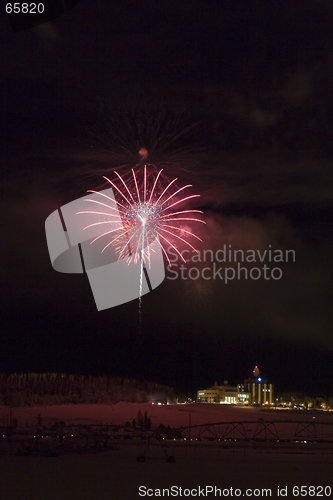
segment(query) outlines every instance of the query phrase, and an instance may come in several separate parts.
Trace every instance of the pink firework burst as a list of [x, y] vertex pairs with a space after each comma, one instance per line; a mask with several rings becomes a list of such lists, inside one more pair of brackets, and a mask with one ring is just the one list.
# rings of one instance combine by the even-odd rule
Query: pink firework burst
[[[151, 173], [145, 164], [144, 167], [139, 166], [136, 171], [132, 167], [131, 174], [126, 182], [118, 172], [114, 172], [117, 178], [112, 181], [107, 177], [103, 177], [113, 188], [117, 199], [113, 199], [102, 192], [90, 190], [87, 192], [99, 194], [100, 200], [85, 199], [106, 209], [109, 211], [89, 211], [79, 212], [111, 217], [111, 219], [100, 221], [85, 227], [86, 228], [101, 224], [109, 225], [108, 229], [100, 235], [92, 240], [91, 244], [101, 238], [109, 238], [102, 252], [114, 244], [119, 259], [136, 260], [140, 259], [150, 261], [149, 246], [154, 240], [158, 241], [170, 266], [171, 264], [165, 247], [168, 246], [173, 248], [185, 263], [184, 258], [176, 245], [180, 242], [197, 251], [193, 245], [184, 238], [202, 241], [197, 235], [190, 231], [188, 226], [184, 227], [184, 223], [206, 223], [195, 215], [204, 213], [200, 210], [181, 208], [189, 200], [201, 196], [197, 194], [184, 194], [192, 185], [175, 188], [176, 178], [167, 183], [162, 175], [163, 168], [156, 174], [153, 168]], [[115, 214], [120, 214], [121, 221]], [[113, 216], [117, 220], [112, 220]]]

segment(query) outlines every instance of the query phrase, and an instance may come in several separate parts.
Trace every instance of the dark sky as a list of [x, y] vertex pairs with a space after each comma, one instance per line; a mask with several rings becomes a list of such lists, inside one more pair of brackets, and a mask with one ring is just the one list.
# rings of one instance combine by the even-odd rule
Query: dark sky
[[[333, 394], [332, 285], [332, 202], [333, 8], [330, 1], [285, 1], [267, 5], [268, 1], [115, 1], [81, 0], [72, 11], [48, 24], [13, 34], [4, 13], [1, 18], [0, 93], [1, 214], [2, 242], [0, 249], [2, 294], [1, 317], [0, 371], [56, 371], [133, 376], [152, 379], [172, 386], [178, 391], [194, 390], [224, 379], [236, 383], [251, 375], [256, 364], [279, 391], [304, 391], [311, 395]], [[138, 145], [148, 148], [150, 163], [164, 164], [167, 177], [179, 176], [179, 183], [191, 182], [201, 198], [193, 207], [203, 210], [207, 226], [201, 230], [202, 248], [218, 249], [230, 244], [236, 249], [295, 249], [297, 262], [282, 264], [283, 278], [278, 281], [174, 281], [166, 279], [158, 289], [143, 297], [142, 335], [138, 334], [138, 301], [97, 313], [86, 276], [56, 273], [51, 267], [45, 237], [44, 219], [54, 210], [100, 184], [102, 176], [122, 164], [135, 164], [138, 160]]]

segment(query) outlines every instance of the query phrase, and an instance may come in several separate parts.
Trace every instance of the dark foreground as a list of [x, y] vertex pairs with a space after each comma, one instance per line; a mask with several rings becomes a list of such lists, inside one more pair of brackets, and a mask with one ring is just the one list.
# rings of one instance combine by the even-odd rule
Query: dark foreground
[[[142, 498], [168, 498], [168, 491], [162, 492], [163, 488], [178, 487], [169, 492], [169, 497], [196, 497], [219, 498], [240, 496], [262, 498], [296, 498], [298, 490], [293, 487], [306, 487], [307, 496], [328, 498], [333, 495], [333, 450], [300, 452], [295, 449], [281, 450], [263, 449], [224, 449], [220, 447], [178, 445], [171, 450], [176, 459], [176, 463], [167, 463], [161, 449], [156, 446], [150, 448], [146, 462], [142, 463], [135, 462], [140, 451], [139, 447], [133, 443], [100, 453], [80, 455], [61, 455], [57, 457], [30, 456], [24, 457], [4, 455], [0, 457], [0, 500], [122, 500]], [[207, 492], [206, 486], [218, 487], [221, 491], [221, 495]], [[318, 488], [309, 490], [310, 486], [332, 487], [332, 492]], [[194, 490], [192, 494], [179, 488]], [[140, 485], [142, 495], [138, 495]], [[277, 491], [283, 489], [279, 496]], [[145, 490], [149, 495], [144, 496]]]

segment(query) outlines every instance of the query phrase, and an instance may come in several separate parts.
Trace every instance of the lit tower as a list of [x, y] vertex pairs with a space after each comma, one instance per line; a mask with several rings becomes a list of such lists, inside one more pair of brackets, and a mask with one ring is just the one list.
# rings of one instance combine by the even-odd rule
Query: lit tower
[[260, 376], [260, 371], [258, 367], [259, 366], [255, 366], [252, 373], [253, 373], [254, 379], [248, 379], [244, 381], [245, 391], [251, 393], [251, 401], [253, 405], [273, 405], [274, 397], [274, 389], [273, 384], [270, 384], [264, 379]]

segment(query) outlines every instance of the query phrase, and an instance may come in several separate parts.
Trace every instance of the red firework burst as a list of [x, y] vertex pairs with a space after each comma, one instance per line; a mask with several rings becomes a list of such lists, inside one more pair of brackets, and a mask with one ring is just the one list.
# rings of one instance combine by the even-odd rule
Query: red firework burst
[[108, 218], [85, 227], [84, 229], [101, 224], [111, 225], [111, 229], [107, 230], [92, 240], [91, 244], [101, 238], [109, 236], [111, 240], [102, 248], [102, 253], [111, 245], [115, 246], [119, 259], [136, 260], [140, 258], [150, 260], [149, 245], [156, 239], [159, 243], [170, 266], [171, 264], [165, 246], [166, 244], [177, 252], [181, 259], [186, 262], [176, 245], [179, 241], [190, 247], [193, 251], [197, 251], [193, 245], [186, 240], [183, 236], [202, 241], [196, 234], [183, 227], [184, 222], [206, 223], [192, 214], [203, 214], [200, 210], [190, 209], [178, 210], [186, 201], [201, 196], [197, 194], [190, 194], [184, 197], [184, 191], [193, 186], [188, 184], [175, 190], [176, 178], [166, 184], [162, 175], [163, 168], [157, 174], [149, 172], [145, 164], [143, 168], [139, 167], [141, 171], [131, 169], [131, 175], [127, 183], [118, 172], [114, 172], [117, 177], [113, 182], [107, 177], [103, 176], [115, 191], [116, 200], [102, 192], [91, 190], [87, 191], [101, 196], [101, 200], [86, 199], [85, 201], [107, 208], [109, 212], [89, 211], [79, 212], [77, 213], [94, 214]]

